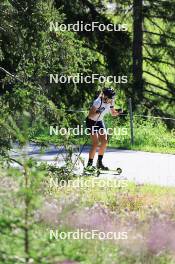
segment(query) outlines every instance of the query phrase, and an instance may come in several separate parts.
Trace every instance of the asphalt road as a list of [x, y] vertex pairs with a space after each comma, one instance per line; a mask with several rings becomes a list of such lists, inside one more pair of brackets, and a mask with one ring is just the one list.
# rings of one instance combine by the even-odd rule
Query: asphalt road
[[[165, 186], [175, 186], [175, 155], [167, 154], [151, 153], [147, 152], [126, 150], [111, 149], [109, 148], [106, 152], [104, 158], [104, 164], [110, 168], [113, 169], [118, 167], [122, 168], [123, 171], [120, 177], [141, 184], [145, 183], [158, 185]], [[60, 148], [58, 149], [53, 146], [51, 146], [46, 150], [44, 154], [40, 154], [40, 148], [33, 144], [32, 144], [25, 149], [29, 156], [37, 159], [38, 160], [45, 161], [49, 163], [54, 163], [57, 156], [57, 160], [56, 164], [60, 165], [64, 163], [65, 154], [64, 150]], [[89, 147], [85, 147], [81, 155], [86, 164], [87, 163]], [[80, 161], [77, 164], [77, 169], [82, 173], [83, 167]], [[16, 147], [11, 155], [15, 156], [19, 156], [20, 154]], [[118, 177], [120, 176], [104, 175], [99, 176], [103, 178], [105, 177], [109, 178], [114, 177]], [[76, 154], [74, 156], [74, 160], [77, 160], [78, 150], [76, 150]], [[95, 165], [97, 157], [97, 154], [93, 164]]]

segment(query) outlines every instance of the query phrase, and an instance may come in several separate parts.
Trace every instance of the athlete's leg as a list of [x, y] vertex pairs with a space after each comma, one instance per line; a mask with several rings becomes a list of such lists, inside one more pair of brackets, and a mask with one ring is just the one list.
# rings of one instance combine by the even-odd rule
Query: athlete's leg
[[108, 170], [108, 167], [105, 167], [102, 162], [103, 156], [107, 146], [108, 141], [107, 137], [106, 130], [105, 128], [101, 128], [99, 131], [98, 136], [100, 144], [98, 155], [97, 167], [105, 170]]
[[105, 134], [98, 134], [98, 138], [100, 143], [99, 152], [98, 150], [98, 155], [104, 155], [104, 153], [106, 149], [108, 141], [107, 139], [107, 135]]
[[93, 165], [93, 161], [96, 151], [96, 150], [98, 146], [98, 130], [99, 128], [98, 123], [100, 123], [93, 120], [91, 120], [87, 118], [86, 121], [86, 126], [89, 130], [91, 137], [92, 144], [89, 154], [89, 160], [87, 166], [91, 166]]
[[93, 160], [96, 152], [96, 150], [98, 146], [98, 133], [95, 133], [91, 135], [92, 144], [89, 154], [89, 159]]

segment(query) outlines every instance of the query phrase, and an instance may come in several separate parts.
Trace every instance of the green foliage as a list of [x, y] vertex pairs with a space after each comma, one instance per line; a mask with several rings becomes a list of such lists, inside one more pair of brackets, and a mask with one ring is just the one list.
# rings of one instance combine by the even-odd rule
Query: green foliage
[[[37, 169], [35, 162], [30, 159], [25, 160], [23, 156], [23, 160], [16, 160], [16, 163], [22, 167], [22, 170], [11, 168], [5, 170], [1, 168], [0, 185], [1, 193], [0, 220], [0, 226], [4, 229], [3, 233], [1, 237], [1, 263], [28, 263], [30, 256], [30, 233], [35, 222], [34, 216], [34, 212], [38, 207], [41, 203], [42, 198], [41, 195], [42, 192], [41, 183], [46, 175], [44, 171]], [[9, 245], [11, 244], [12, 246], [8, 248], [4, 241], [8, 241]], [[20, 248], [17, 254], [16, 250], [16, 246]], [[16, 237], [16, 244], [13, 244], [14, 240], [14, 237]]]
[[[101, 69], [105, 70], [105, 66], [97, 67], [96, 63], [104, 57], [96, 51], [90, 50], [86, 45], [86, 41], [77, 37], [77, 34], [73, 32], [61, 32], [54, 33], [49, 31], [50, 22], [54, 22], [63, 23], [65, 19], [63, 13], [55, 8], [53, 1], [26, 1], [24, 5], [20, 5], [16, 2], [6, 5], [5, 2], [1, 4], [4, 12], [9, 12], [11, 25], [10, 27], [8, 17], [4, 16], [4, 23], [7, 28], [0, 33], [4, 44], [2, 47], [2, 63], [5, 69], [15, 73], [22, 82], [16, 83], [15, 80], [7, 75], [2, 77], [3, 86], [2, 93], [9, 90], [13, 92], [17, 89], [21, 89], [26, 97], [26, 104], [28, 104], [27, 98], [28, 96], [27, 92], [30, 87], [34, 97], [38, 96], [37, 91], [43, 94], [59, 107], [62, 107], [62, 104], [66, 104], [67, 107], [73, 106], [77, 106], [81, 103], [83, 104], [87, 95], [92, 93], [88, 85], [74, 84], [73, 83], [67, 84], [49, 84], [49, 74], [67, 75], [74, 75], [75, 73], [90, 74], [91, 72], [100, 73]], [[14, 100], [20, 101], [18, 94], [14, 94]], [[97, 90], [97, 84], [92, 86]], [[26, 92], [22, 90], [28, 90]]]
[[[0, 190], [1, 194], [0, 215], [0, 222], [1, 234], [0, 238], [1, 246], [0, 263], [10, 264], [13, 263], [42, 263], [47, 264], [56, 263], [62, 260], [72, 260], [88, 264], [91, 263], [101, 263], [105, 264], [109, 261], [113, 262], [117, 259], [122, 263], [149, 263], [157, 264], [160, 263], [171, 263], [172, 257], [170, 253], [162, 251], [160, 255], [153, 254], [148, 251], [143, 251], [138, 245], [138, 240], [130, 241], [126, 243], [133, 243], [129, 246], [108, 241], [88, 240], [87, 241], [81, 240], [49, 240], [49, 230], [55, 228], [66, 232], [70, 230], [61, 225], [61, 226], [45, 223], [37, 217], [38, 211], [41, 210], [47, 187], [43, 183], [48, 177], [46, 171], [37, 166], [35, 162], [30, 159], [23, 161], [24, 171], [13, 168], [0, 170]], [[125, 190], [112, 188], [107, 190], [95, 186], [93, 189], [81, 190], [76, 190], [78, 197], [77, 209], [82, 203], [86, 205], [86, 211], [88, 210], [87, 205], [94, 205], [94, 202], [98, 202], [97, 196], [102, 198], [101, 203], [106, 204], [108, 207], [113, 209], [113, 215], [117, 214], [118, 222], [121, 218], [128, 223], [128, 219], [136, 217], [136, 225], [140, 220], [143, 226], [142, 213], [144, 213], [144, 218], [147, 219], [156, 214], [160, 215], [151, 205], [158, 203], [162, 208], [167, 209], [166, 204], [162, 203], [163, 199], [167, 202], [166, 195], [174, 197], [174, 190], [170, 188], [166, 188], [151, 186], [138, 186], [129, 183]], [[65, 190], [60, 188], [56, 197], [50, 197], [51, 200], [63, 203], [66, 199], [66, 195], [70, 201], [71, 194], [75, 197], [75, 190]], [[26, 240], [25, 232], [27, 224], [29, 248], [27, 256], [24, 251]], [[27, 213], [27, 223], [25, 218], [26, 212], [26, 208], [28, 208]], [[138, 219], [136, 216], [138, 212], [141, 212]], [[27, 186], [26, 183], [26, 175], [27, 177]], [[58, 199], [58, 194], [61, 199]]]
[[[160, 119], [155, 119], [151, 117], [147, 118], [135, 115], [134, 118], [134, 146], [131, 146], [130, 141], [131, 141], [130, 128], [130, 123], [129, 118], [120, 118], [114, 119], [109, 116], [106, 120], [107, 127], [116, 128], [117, 133], [109, 138], [110, 140], [109, 142], [111, 146], [117, 146], [123, 148], [135, 149], [148, 151], [170, 153], [175, 153], [175, 138], [173, 134], [173, 130], [169, 131], [165, 123]], [[126, 129], [125, 130], [123, 134], [122, 129]]]

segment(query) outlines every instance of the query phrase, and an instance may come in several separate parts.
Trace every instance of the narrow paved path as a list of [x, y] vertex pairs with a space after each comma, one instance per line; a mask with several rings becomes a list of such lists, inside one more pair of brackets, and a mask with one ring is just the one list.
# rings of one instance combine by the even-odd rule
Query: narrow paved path
[[[164, 186], [175, 186], [175, 155], [167, 154], [151, 153], [147, 152], [126, 150], [111, 149], [109, 148], [105, 154], [104, 159], [104, 163], [112, 169], [118, 167], [122, 168], [123, 172], [121, 177], [139, 183], [147, 183], [159, 185]], [[40, 154], [39, 147], [32, 144], [26, 149], [29, 156], [46, 162], [53, 163], [57, 156], [59, 161], [56, 163], [59, 164], [63, 163], [64, 150], [57, 149], [53, 146], [49, 147], [44, 154]], [[88, 157], [88, 153], [89, 147], [86, 147], [81, 155], [82, 158], [87, 162]], [[100, 177], [105, 177], [109, 178], [114, 176], [111, 175], [104, 175]], [[82, 171], [83, 167], [79, 162], [79, 170]], [[13, 152], [13, 155], [20, 155], [15, 152]], [[94, 165], [96, 161], [95, 158]]]

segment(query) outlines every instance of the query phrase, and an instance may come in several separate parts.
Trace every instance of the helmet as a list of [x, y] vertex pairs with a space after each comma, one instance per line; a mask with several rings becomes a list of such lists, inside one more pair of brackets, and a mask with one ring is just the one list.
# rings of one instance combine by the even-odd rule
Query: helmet
[[109, 98], [109, 99], [113, 99], [114, 98], [116, 94], [113, 89], [109, 88], [105, 88], [103, 91], [103, 94]]

